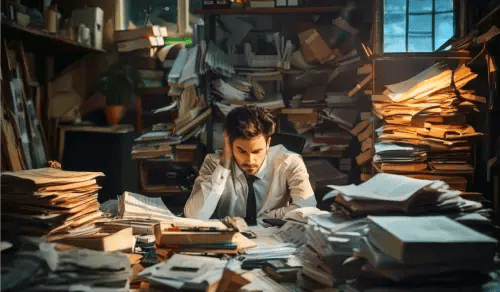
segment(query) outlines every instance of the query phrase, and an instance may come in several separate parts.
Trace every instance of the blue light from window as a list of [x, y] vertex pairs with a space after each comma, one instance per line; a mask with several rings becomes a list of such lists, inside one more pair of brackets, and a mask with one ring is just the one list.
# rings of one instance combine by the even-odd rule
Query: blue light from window
[[[453, 0], [384, 0], [384, 52], [388, 53], [395, 52], [431, 52], [437, 49], [447, 41], [454, 35], [454, 25]], [[432, 20], [434, 16], [434, 28], [432, 25]], [[409, 6], [407, 10], [407, 3]]]

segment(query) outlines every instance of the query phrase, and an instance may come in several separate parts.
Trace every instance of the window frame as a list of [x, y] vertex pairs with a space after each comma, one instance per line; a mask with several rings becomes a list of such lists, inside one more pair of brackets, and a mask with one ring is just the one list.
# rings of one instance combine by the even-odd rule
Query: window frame
[[[381, 45], [382, 55], [399, 54], [432, 54], [441, 51], [443, 47], [448, 46], [451, 39], [453, 39], [460, 35], [461, 35], [460, 28], [461, 30], [460, 23], [461, 19], [459, 18], [461, 14], [460, 11], [460, 0], [453, 0], [453, 11], [442, 11], [436, 12], [435, 5], [436, 0], [432, 0], [432, 12], [414, 13], [409, 13], [409, 4], [411, 0], [406, 0], [406, 10], [405, 17], [406, 15], [405, 32], [405, 51], [399, 52], [386, 52], [385, 49], [385, 0], [381, 0], [381, 11], [380, 15], [381, 21]], [[411, 32], [409, 30], [409, 21], [410, 15], [431, 15], [432, 23], [432, 51], [424, 52], [409, 52], [408, 49], [409, 37], [408, 37]], [[452, 12], [453, 14], [453, 26], [454, 32], [451, 38], [442, 45], [440, 47], [436, 47], [435, 40], [436, 31], [435, 24], [435, 18], [437, 14], [444, 14]]]

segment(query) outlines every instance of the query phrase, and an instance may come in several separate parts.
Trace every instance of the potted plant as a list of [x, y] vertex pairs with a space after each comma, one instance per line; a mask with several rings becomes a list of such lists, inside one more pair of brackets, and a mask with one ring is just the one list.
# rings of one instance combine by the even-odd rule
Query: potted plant
[[108, 123], [113, 125], [117, 125], [125, 115], [127, 106], [129, 105], [136, 96], [137, 90], [142, 82], [139, 73], [135, 70], [128, 66], [118, 64], [99, 76], [92, 84], [93, 91], [101, 92], [106, 98], [105, 116]]

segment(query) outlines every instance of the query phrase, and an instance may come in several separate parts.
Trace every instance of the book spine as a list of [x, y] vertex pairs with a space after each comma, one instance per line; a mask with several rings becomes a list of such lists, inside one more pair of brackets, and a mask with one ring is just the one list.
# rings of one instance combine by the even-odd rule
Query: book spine
[[375, 223], [371, 222], [369, 227], [368, 238], [371, 244], [372, 244], [381, 251], [386, 254], [390, 256], [403, 264], [404, 256], [404, 244], [396, 237], [379, 226]]

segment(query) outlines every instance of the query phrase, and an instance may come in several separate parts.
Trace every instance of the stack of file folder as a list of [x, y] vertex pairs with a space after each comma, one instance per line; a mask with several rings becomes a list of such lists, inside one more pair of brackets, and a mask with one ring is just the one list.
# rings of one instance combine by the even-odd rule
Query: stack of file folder
[[87, 172], [65, 171], [53, 168], [42, 168], [13, 172], [2, 172], [1, 200], [2, 204], [2, 231], [41, 236], [47, 235], [48, 240], [56, 240], [71, 236], [79, 236], [92, 234], [98, 232], [99, 228], [95, 226], [95, 221], [101, 217], [101, 211], [99, 210], [98, 191], [101, 187], [97, 185], [96, 178], [104, 175], [99, 172]]
[[[467, 176], [472, 174], [474, 170], [470, 160], [470, 153], [475, 140], [482, 135], [474, 130], [472, 126], [468, 125], [465, 118], [468, 113], [478, 112], [477, 104], [486, 102], [485, 98], [474, 94], [473, 90], [462, 89], [465, 85], [477, 77], [469, 68], [463, 65], [454, 70], [446, 68], [443, 64], [438, 63], [410, 79], [397, 84], [387, 85], [387, 89], [383, 95], [376, 95], [372, 96], [374, 114], [384, 121], [384, 127], [377, 131], [378, 137], [377, 142], [396, 143], [418, 147], [418, 152], [414, 152], [409, 157], [407, 152], [398, 150], [401, 155], [393, 155], [390, 160], [379, 153], [378, 159], [372, 163], [379, 172], [386, 172], [413, 175], [426, 175], [429, 180], [435, 175], [459, 177], [461, 181]], [[395, 148], [398, 146], [389, 146]]]

